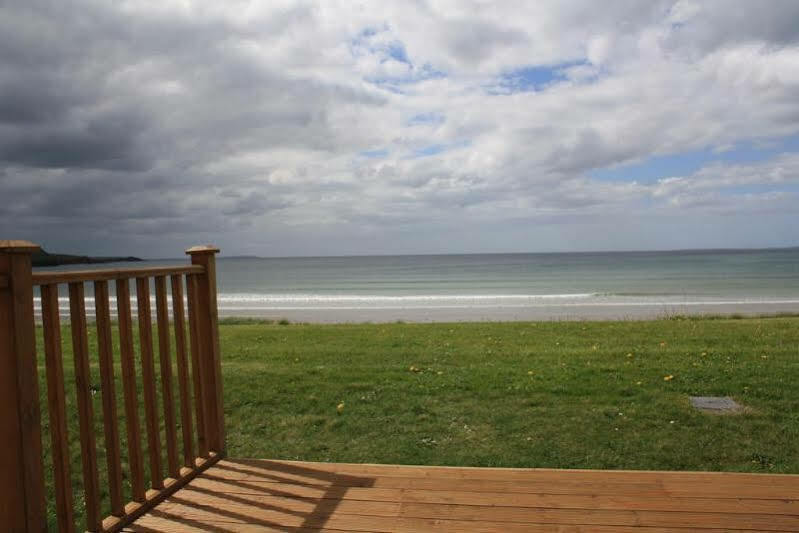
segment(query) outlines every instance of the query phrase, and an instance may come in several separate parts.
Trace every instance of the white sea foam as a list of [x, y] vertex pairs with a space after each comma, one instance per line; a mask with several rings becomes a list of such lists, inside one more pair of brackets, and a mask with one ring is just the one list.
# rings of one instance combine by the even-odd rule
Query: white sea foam
[[223, 303], [361, 303], [368, 304], [372, 303], [391, 302], [403, 303], [408, 302], [446, 302], [479, 301], [485, 302], [505, 300], [527, 300], [531, 301], [540, 300], [584, 299], [595, 297], [598, 293], [550, 294], [468, 295], [463, 294], [449, 295], [350, 295], [340, 294], [332, 295], [310, 294], [249, 294], [223, 293], [218, 296], [218, 302]]
[[[478, 295], [455, 294], [451, 295], [350, 295], [220, 293], [218, 297], [218, 308], [220, 312], [246, 314], [251, 312], [313, 310], [320, 311], [332, 310], [449, 309], [534, 308], [561, 307], [628, 307], [632, 308], [666, 306], [688, 307], [750, 305], [799, 305], [799, 299], [749, 298], [738, 299], [651, 295], [623, 296], [597, 293]], [[62, 314], [69, 314], [69, 297], [59, 297], [59, 309]], [[85, 311], [91, 314], [95, 313], [94, 298], [85, 297]], [[131, 299], [131, 309], [135, 314], [138, 310], [137, 300], [134, 295]], [[116, 299], [111, 297], [110, 312], [116, 317]], [[41, 300], [37, 296], [34, 300], [35, 311], [40, 314]], [[151, 313], [155, 312], [155, 299], [150, 297]], [[172, 308], [171, 298], [167, 298], [168, 308]]]

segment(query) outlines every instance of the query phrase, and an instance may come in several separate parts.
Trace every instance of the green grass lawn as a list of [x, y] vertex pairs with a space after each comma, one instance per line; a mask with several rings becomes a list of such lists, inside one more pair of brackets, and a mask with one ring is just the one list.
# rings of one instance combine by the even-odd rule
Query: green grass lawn
[[[229, 456], [352, 462], [529, 467], [799, 472], [799, 318], [730, 320], [667, 320], [640, 322], [564, 322], [353, 325], [232, 325], [221, 327], [225, 403]], [[729, 395], [752, 410], [736, 416], [714, 416], [697, 412], [689, 406], [689, 395]]]
[[[525, 467], [697, 470], [799, 473], [799, 317], [748, 319], [671, 319], [658, 321], [416, 324], [306, 325], [227, 321], [220, 325], [228, 456], [350, 462]], [[74, 482], [77, 507], [82, 503], [70, 337], [67, 327], [63, 333]], [[729, 395], [749, 408], [745, 414], [719, 417], [694, 411], [689, 405], [689, 395]], [[100, 393], [94, 398], [99, 467], [104, 470]], [[115, 374], [124, 461], [126, 453], [119, 367]], [[96, 353], [91, 354], [92, 371], [99, 384]], [[89, 344], [96, 349], [96, 336], [90, 327]], [[40, 379], [44, 380], [43, 358], [40, 354]], [[48, 429], [43, 443], [49, 448]]]

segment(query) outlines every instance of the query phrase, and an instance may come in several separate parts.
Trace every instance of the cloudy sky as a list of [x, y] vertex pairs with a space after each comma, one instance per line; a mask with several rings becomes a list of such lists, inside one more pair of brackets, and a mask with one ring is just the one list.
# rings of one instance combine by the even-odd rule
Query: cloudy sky
[[515, 2], [444, 1], [356, 2], [126, 1], [0, 0], [0, 237], [27, 238], [55, 251], [173, 257], [192, 244], [213, 242], [229, 254], [292, 255], [541, 251], [799, 246], [799, 2], [794, 0]]

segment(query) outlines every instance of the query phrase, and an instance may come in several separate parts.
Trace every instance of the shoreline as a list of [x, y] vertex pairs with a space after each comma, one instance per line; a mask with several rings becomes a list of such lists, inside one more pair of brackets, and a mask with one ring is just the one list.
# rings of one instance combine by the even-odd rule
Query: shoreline
[[294, 308], [290, 307], [261, 309], [219, 309], [219, 318], [245, 318], [269, 320], [287, 320], [292, 322], [330, 324], [341, 323], [389, 323], [399, 321], [417, 323], [455, 322], [571, 321], [618, 320], [631, 321], [661, 319], [677, 316], [708, 316], [773, 315], [785, 313], [799, 313], [799, 304], [793, 302], [777, 303], [773, 302], [761, 303], [752, 302], [743, 304], [707, 303], [681, 304], [654, 304], [606, 303], [571, 305], [567, 304], [552, 304], [540, 306], [432, 307], [360, 307]]

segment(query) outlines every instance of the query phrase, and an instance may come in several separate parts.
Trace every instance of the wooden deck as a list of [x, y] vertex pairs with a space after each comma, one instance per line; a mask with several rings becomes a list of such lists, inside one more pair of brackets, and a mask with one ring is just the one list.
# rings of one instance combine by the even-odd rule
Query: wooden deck
[[217, 531], [394, 531], [574, 532], [755, 531], [799, 531], [799, 475], [712, 473], [422, 467], [226, 459], [213, 466], [124, 531], [150, 532]]

